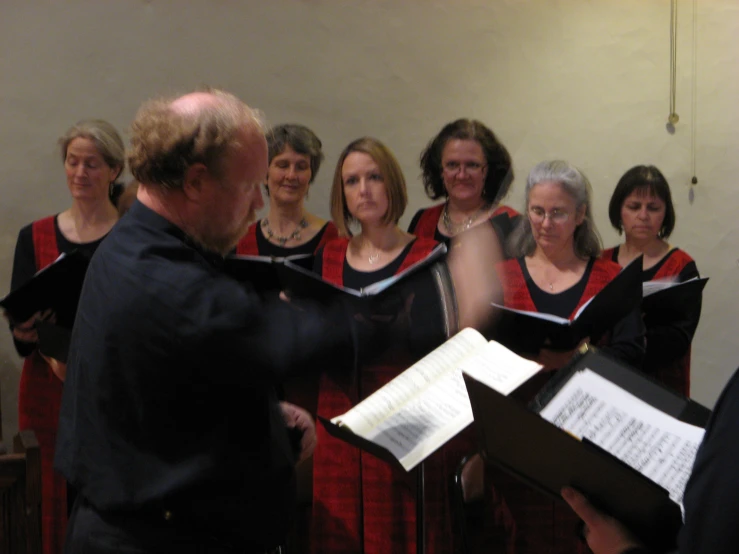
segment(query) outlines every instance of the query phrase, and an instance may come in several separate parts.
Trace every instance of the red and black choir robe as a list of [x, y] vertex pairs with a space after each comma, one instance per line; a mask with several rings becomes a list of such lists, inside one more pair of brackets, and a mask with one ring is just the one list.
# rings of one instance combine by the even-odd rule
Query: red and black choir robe
[[[579, 519], [564, 502], [554, 500], [500, 469], [488, 467], [486, 476], [492, 488], [492, 512], [495, 516], [485, 531], [487, 543], [497, 545], [501, 552], [508, 554], [584, 554], [590, 550], [576, 535]], [[529, 311], [538, 311], [530, 295], [518, 258], [499, 263], [498, 270], [503, 285], [504, 305], [511, 308]], [[621, 268], [612, 262], [598, 259], [594, 263], [581, 298], [569, 317], [573, 317], [579, 308], [618, 274]], [[543, 373], [533, 378], [531, 387], [526, 387], [524, 402], [528, 402], [552, 375]], [[609, 340], [606, 336], [597, 343], [602, 345]], [[532, 451], [537, 448], [537, 444], [531, 444]]]
[[[240, 240], [236, 249], [236, 254], [241, 255], [250, 255], [273, 256], [284, 257], [289, 255], [306, 254], [313, 254], [327, 243], [328, 241], [338, 237], [338, 231], [333, 222], [327, 222], [311, 240], [300, 246], [288, 248], [279, 246], [269, 242], [263, 235], [261, 231], [261, 219], [250, 226], [246, 233]], [[265, 246], [260, 249], [259, 244], [261, 243]], [[263, 240], [258, 240], [258, 233]]]
[[[442, 203], [431, 207], [419, 210], [414, 216], [407, 231], [419, 237], [424, 237], [437, 240], [444, 238], [438, 231], [438, 223], [446, 204]], [[491, 214], [490, 219], [503, 214], [508, 215], [511, 220], [515, 220], [521, 215], [516, 210], [504, 205], [500, 205]], [[502, 241], [506, 237], [501, 237]]]
[[[33, 430], [38, 440], [41, 454], [42, 492], [41, 503], [42, 545], [44, 554], [57, 554], [62, 552], [66, 533], [67, 515], [67, 495], [66, 482], [62, 476], [54, 470], [53, 464], [63, 384], [36, 348], [24, 361], [19, 387], [18, 408], [19, 430]], [[35, 256], [36, 270], [41, 270], [55, 261], [60, 253], [57, 245], [55, 227], [55, 215], [32, 223], [32, 233]]]
[[[312, 552], [323, 554], [414, 554], [416, 550], [416, 533], [415, 472], [406, 473], [373, 456], [330, 436], [321, 425], [317, 425], [318, 443], [314, 456]], [[412, 359], [396, 359], [383, 361], [344, 375], [321, 374], [319, 389], [318, 414], [329, 419], [345, 412], [395, 377], [412, 364]], [[450, 473], [444, 466], [443, 453], [437, 452], [425, 461], [425, 521], [428, 553], [435, 554], [452, 551], [450, 504], [447, 497]], [[349, 239], [339, 238], [326, 244], [323, 250], [321, 272], [324, 279], [338, 285], [344, 285], [343, 273]], [[397, 273], [424, 259], [438, 243], [432, 240], [418, 237], [412, 244]]]
[[[644, 371], [652, 375], [672, 390], [686, 396], [690, 395], [690, 376], [691, 342], [699, 321], [701, 309], [700, 297], [690, 305], [683, 306], [683, 315], [677, 320], [667, 320], [660, 314], [644, 314], [647, 341]], [[654, 267], [643, 272], [643, 281], [674, 278], [679, 282], [699, 276], [695, 261], [684, 251], [674, 247]], [[606, 249], [600, 257], [618, 263], [618, 247]]]

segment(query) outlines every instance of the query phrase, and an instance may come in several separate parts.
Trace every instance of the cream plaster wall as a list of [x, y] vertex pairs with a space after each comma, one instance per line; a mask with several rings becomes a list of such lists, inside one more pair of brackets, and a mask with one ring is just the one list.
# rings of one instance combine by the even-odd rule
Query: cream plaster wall
[[[447, 121], [463, 116], [480, 118], [496, 131], [514, 156], [517, 178], [508, 203], [521, 208], [521, 187], [528, 169], [543, 158], [562, 157], [583, 167], [595, 187], [597, 221], [607, 245], [618, 238], [607, 225], [606, 208], [610, 193], [622, 171], [638, 163], [655, 163], [665, 172], [672, 186], [679, 219], [672, 241], [694, 255], [702, 273], [712, 278], [705, 292], [703, 317], [693, 347], [694, 397], [710, 405], [739, 361], [737, 278], [739, 231], [737, 226], [739, 157], [738, 111], [733, 103], [739, 96], [739, 5], [733, 0], [697, 0], [697, 185], [693, 202], [688, 199], [691, 159], [692, 0], [679, 0], [677, 111], [682, 118], [674, 134], [667, 134], [670, 0], [138, 0], [3, 0], [0, 6], [0, 185], [3, 195], [0, 223], [0, 290], [8, 290], [16, 232], [25, 223], [69, 206], [61, 164], [54, 150], [56, 138], [74, 121], [89, 116], [104, 117], [125, 130], [141, 100], [156, 94], [183, 91], [204, 83], [225, 87], [264, 111], [272, 123], [295, 121], [311, 126], [323, 140], [327, 158], [310, 197], [310, 208], [326, 216], [328, 186], [339, 149], [363, 133], [378, 136], [395, 151], [406, 172], [412, 197], [404, 224], [416, 209], [427, 204], [418, 180], [417, 156], [428, 139]], [[17, 426], [15, 399], [21, 364], [6, 333], [0, 333], [0, 373], [5, 435]]]

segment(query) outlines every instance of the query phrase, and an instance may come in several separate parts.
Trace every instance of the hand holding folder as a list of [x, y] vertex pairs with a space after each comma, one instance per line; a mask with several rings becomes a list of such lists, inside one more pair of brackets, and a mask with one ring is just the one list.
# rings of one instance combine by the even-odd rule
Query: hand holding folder
[[514, 400], [499, 393], [467, 373], [465, 378], [484, 455], [487, 460], [551, 497], [559, 499], [562, 488], [568, 486], [584, 492], [595, 506], [624, 523], [646, 545], [655, 552], [666, 552], [673, 548], [682, 522], [679, 504], [702, 433], [701, 427], [707, 422], [710, 411], [694, 402], [671, 392], [654, 380], [590, 348], [587, 353], [579, 355], [569, 366], [560, 370], [534, 400], [528, 409]]

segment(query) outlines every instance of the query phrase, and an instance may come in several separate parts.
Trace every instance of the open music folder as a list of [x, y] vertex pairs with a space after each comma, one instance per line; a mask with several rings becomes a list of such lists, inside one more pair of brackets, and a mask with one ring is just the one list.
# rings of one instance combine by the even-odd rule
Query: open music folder
[[398, 274], [377, 282], [360, 290], [339, 286], [324, 280], [317, 274], [312, 271], [312, 255], [310, 267], [303, 257], [273, 258], [253, 256], [233, 256], [225, 259], [225, 270], [238, 280], [251, 283], [257, 291], [264, 290], [284, 290], [290, 298], [315, 300], [321, 302], [331, 302], [338, 294], [357, 299], [370, 298], [379, 295], [400, 281], [443, 258], [446, 253], [446, 245], [440, 244], [424, 258]]
[[443, 445], [473, 422], [473, 413], [462, 376], [463, 370], [507, 395], [541, 370], [541, 365], [522, 358], [494, 341], [489, 342], [476, 330], [469, 328], [463, 330], [347, 412], [329, 419], [318, 418], [330, 434], [362, 449], [406, 471], [410, 471]]
[[677, 534], [682, 524], [681, 507], [682, 496], [710, 411], [693, 401], [675, 394], [647, 376], [614, 360], [590, 347], [556, 374], [528, 407], [488, 386], [471, 374], [464, 375], [485, 459], [526, 482], [533, 487], [559, 500], [561, 488], [566, 485], [582, 491], [598, 507], [621, 521], [654, 552], [668, 552], [675, 547]]
[[55, 312], [57, 324], [71, 329], [79, 300], [86, 271], [89, 264], [89, 259], [79, 251], [75, 250], [69, 253], [60, 255], [57, 260], [45, 268], [39, 271], [32, 277], [0, 300], [0, 304], [8, 313], [14, 322], [22, 323], [26, 321], [37, 312], [51, 309]]
[[498, 321], [492, 333], [492, 338], [514, 351], [536, 354], [544, 347], [554, 350], [573, 350], [584, 339], [588, 337], [594, 340], [609, 330], [620, 320], [638, 307], [642, 300], [642, 260], [641, 256], [626, 267], [598, 293], [582, 306], [571, 320], [546, 313], [518, 310], [495, 304], [500, 313]]

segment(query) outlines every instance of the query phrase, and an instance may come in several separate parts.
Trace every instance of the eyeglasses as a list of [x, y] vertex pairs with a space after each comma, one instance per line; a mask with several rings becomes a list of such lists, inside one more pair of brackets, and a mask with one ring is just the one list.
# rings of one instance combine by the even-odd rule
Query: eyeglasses
[[529, 209], [529, 218], [532, 223], [540, 224], [544, 222], [547, 217], [554, 223], [563, 223], [567, 221], [569, 217], [569, 213], [563, 210], [555, 209], [549, 212], [537, 207], [533, 207]]
[[442, 165], [443, 172], [450, 176], [454, 176], [458, 174], [461, 169], [464, 169], [465, 173], [469, 175], [474, 176], [481, 174], [483, 170], [488, 166], [477, 162], [470, 162], [462, 164], [450, 161]]

